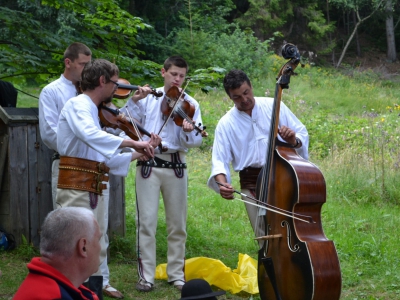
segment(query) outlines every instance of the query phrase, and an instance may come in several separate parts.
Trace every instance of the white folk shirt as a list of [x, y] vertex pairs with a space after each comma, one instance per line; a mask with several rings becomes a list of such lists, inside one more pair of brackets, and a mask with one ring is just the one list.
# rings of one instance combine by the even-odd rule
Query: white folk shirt
[[57, 151], [57, 126], [60, 113], [66, 102], [71, 98], [77, 96], [77, 92], [76, 88], [72, 82], [61, 75], [60, 78], [45, 86], [41, 92], [39, 98], [39, 125], [41, 137], [46, 146], [53, 150]]
[[[238, 110], [235, 106], [228, 111], [219, 121], [216, 128], [212, 156], [212, 169], [207, 185], [212, 189], [219, 193], [219, 187], [214, 180], [214, 176], [220, 174], [225, 174], [228, 183], [231, 183], [230, 164], [231, 162], [234, 171], [238, 172], [247, 167], [260, 167], [264, 166], [269, 142], [269, 135], [274, 99], [265, 97], [255, 97], [255, 105], [250, 116], [246, 113]], [[308, 133], [305, 127], [282, 101], [280, 106], [279, 127], [285, 126], [293, 130], [302, 143], [302, 147], [296, 150], [303, 158], [308, 159], [308, 148], [309, 140]]]
[[[167, 117], [162, 114], [161, 110], [161, 106], [164, 96], [158, 98], [150, 93], [146, 98], [142, 99], [135, 103], [131, 100], [128, 101], [126, 105], [128, 108], [131, 116], [139, 121], [144, 129], [150, 133], [158, 134]], [[164, 153], [174, 153], [178, 151], [187, 152], [188, 148], [199, 147], [203, 141], [200, 132], [198, 135], [196, 129], [189, 133], [184, 132], [181, 126], [177, 126], [172, 119], [169, 119], [167, 123], [159, 135], [162, 139], [162, 145], [168, 147], [168, 151]], [[194, 115], [192, 119], [196, 121], [196, 126], [200, 123], [202, 124], [201, 114], [198, 102], [193, 98], [187, 95], [184, 98], [194, 105], [195, 109]], [[157, 92], [164, 92], [164, 87], [157, 88]], [[146, 141], [149, 137], [143, 137]]]
[[110, 169], [110, 173], [120, 176], [127, 176], [132, 155], [131, 153], [120, 153], [119, 147], [124, 138], [107, 133], [102, 130], [99, 122], [98, 113], [98, 109], [89, 96], [82, 94], [69, 100], [65, 105], [60, 114], [57, 130], [57, 148], [61, 156], [67, 156], [92, 160], [100, 162], [105, 162]]

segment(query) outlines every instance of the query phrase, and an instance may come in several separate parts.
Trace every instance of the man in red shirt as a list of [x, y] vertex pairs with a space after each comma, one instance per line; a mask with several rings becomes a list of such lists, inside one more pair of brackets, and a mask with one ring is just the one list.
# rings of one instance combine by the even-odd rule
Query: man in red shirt
[[100, 243], [101, 233], [97, 222], [92, 212], [86, 208], [76, 207], [67, 207], [57, 209], [49, 213], [44, 222], [42, 227], [40, 247], [41, 257], [35, 257], [27, 266], [29, 270], [29, 274], [22, 283], [13, 299], [16, 300], [32, 300], [37, 299], [44, 300], [57, 299], [80, 300], [99, 300], [97, 295], [82, 285], [87, 278], [98, 270], [100, 262]]

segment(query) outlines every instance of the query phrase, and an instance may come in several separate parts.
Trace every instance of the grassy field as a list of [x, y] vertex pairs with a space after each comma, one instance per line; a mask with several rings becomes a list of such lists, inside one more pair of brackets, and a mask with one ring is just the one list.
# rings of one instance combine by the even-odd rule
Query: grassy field
[[[320, 167], [325, 177], [327, 189], [327, 201], [322, 210], [323, 228], [327, 237], [335, 242], [342, 272], [342, 299], [398, 299], [400, 295], [400, 253], [397, 244], [399, 237], [397, 230], [400, 226], [399, 168], [400, 162], [398, 121], [399, 117], [400, 87], [397, 78], [381, 79], [378, 74], [370, 72], [359, 73], [355, 71], [345, 76], [331, 71], [307, 67], [298, 70], [299, 76], [293, 77], [289, 90], [285, 90], [283, 100], [305, 124], [310, 133], [310, 160]], [[239, 253], [245, 253], [256, 259], [257, 249], [243, 203], [225, 200], [205, 186], [210, 172], [211, 150], [215, 125], [232, 104], [223, 92], [216, 91], [207, 95], [200, 92], [193, 94], [202, 107], [203, 121], [210, 135], [204, 142], [202, 147], [191, 151], [188, 158], [189, 181], [187, 258], [203, 256], [220, 260], [227, 266], [233, 269], [237, 267]], [[138, 293], [134, 288], [137, 278], [134, 246], [135, 236], [134, 174], [132, 170], [126, 180], [126, 213], [127, 235], [111, 240], [111, 283], [123, 292], [126, 299], [179, 299], [179, 292], [162, 280], [157, 280], [155, 292], [145, 294]], [[10, 299], [27, 273], [25, 265], [38, 252], [27, 244], [10, 253], [0, 252], [0, 299]], [[166, 238], [165, 215], [161, 204], [158, 222], [157, 239], [157, 263], [166, 263]], [[274, 95], [274, 76], [253, 81], [256, 96]], [[22, 96], [18, 99], [18, 106], [23, 107], [37, 106], [37, 100]], [[237, 295], [228, 294], [220, 299], [259, 299], [258, 295], [241, 294]], [[30, 93], [38, 94], [38, 89], [30, 89]], [[237, 176], [233, 185], [239, 189]]]

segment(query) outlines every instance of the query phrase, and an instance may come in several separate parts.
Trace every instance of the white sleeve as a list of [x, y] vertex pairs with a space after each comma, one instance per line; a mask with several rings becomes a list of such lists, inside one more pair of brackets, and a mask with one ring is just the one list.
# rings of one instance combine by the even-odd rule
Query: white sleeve
[[40, 94], [39, 99], [39, 126], [41, 138], [45, 144], [47, 146], [51, 149], [57, 151], [57, 126], [59, 118], [59, 114], [57, 106], [57, 102], [55, 100], [55, 96], [51, 89], [44, 88]]
[[117, 176], [121, 176], [126, 177], [128, 174], [131, 161], [132, 157], [132, 152], [122, 152], [113, 156], [108, 160], [106, 164], [110, 169], [110, 173]]
[[93, 118], [89, 106], [85, 105], [81, 101], [80, 105], [74, 105], [74, 102], [70, 100], [64, 107], [62, 113], [75, 136], [90, 147], [109, 159], [116, 153], [123, 140], [123, 138], [110, 134], [102, 130]]

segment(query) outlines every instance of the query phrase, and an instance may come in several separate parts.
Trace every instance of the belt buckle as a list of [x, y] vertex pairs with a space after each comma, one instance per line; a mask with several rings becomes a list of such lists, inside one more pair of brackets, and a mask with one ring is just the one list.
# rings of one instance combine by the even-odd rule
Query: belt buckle
[[96, 176], [97, 177], [96, 182], [99, 183], [100, 181], [100, 184], [103, 180], [102, 181], [103, 177], [102, 179], [103, 175], [102, 173], [97, 173]]
[[98, 180], [96, 190], [100, 195], [102, 192], [102, 188], [101, 187], [102, 183], [103, 182], [99, 181]]

